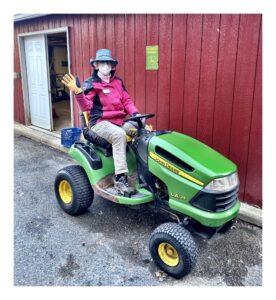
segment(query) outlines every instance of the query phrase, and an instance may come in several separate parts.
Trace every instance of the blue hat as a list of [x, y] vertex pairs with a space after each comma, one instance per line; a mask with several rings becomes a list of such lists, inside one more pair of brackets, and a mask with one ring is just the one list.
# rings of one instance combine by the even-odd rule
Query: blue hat
[[110, 50], [108, 49], [98, 49], [96, 53], [96, 58], [94, 59], [90, 59], [90, 64], [95, 68], [94, 63], [98, 61], [111, 61], [114, 65], [115, 67], [118, 63], [118, 61], [112, 58], [112, 54]]

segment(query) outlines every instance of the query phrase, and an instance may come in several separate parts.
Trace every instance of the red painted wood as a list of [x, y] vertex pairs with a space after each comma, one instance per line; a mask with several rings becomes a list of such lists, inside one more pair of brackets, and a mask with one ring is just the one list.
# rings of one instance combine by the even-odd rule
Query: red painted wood
[[250, 137], [248, 159], [247, 163], [246, 176], [246, 180], [244, 198], [247, 203], [253, 204], [259, 207], [262, 207], [262, 34], [260, 34], [260, 38], [258, 52], [257, 69], [256, 74], [254, 94], [253, 107], [251, 123]]
[[82, 47], [82, 51], [83, 71], [83, 78], [84, 80], [90, 76], [91, 74], [90, 57], [91, 59], [90, 50], [90, 46], [89, 27], [89, 20], [87, 15], [81, 15], [81, 27]]
[[184, 133], [193, 137], [196, 137], [198, 106], [199, 80], [200, 76], [201, 58], [202, 27], [202, 15], [198, 15], [188, 15], [187, 26], [187, 33], [186, 56], [185, 72], [184, 93], [184, 98], [183, 117], [182, 130]]
[[218, 151], [226, 156], [229, 156], [230, 133], [231, 127], [231, 123], [233, 100], [236, 62], [237, 46], [239, 22], [239, 15], [222, 14], [221, 18], [218, 63], [214, 111], [213, 126], [213, 139], [212, 146]]
[[83, 57], [82, 55], [84, 46], [85, 48], [85, 41], [83, 41], [83, 40], [81, 28], [81, 24], [80, 15], [79, 17], [78, 15], [74, 17], [75, 38], [75, 44], [76, 68], [76, 75], [78, 75], [82, 83], [84, 81], [83, 66], [84, 62], [83, 61]]
[[242, 199], [244, 197], [245, 177], [246, 165], [248, 153], [248, 147], [252, 114], [252, 109], [255, 75], [257, 55], [259, 36], [260, 16], [256, 18], [256, 15], [241, 15], [239, 35], [237, 60], [234, 96], [232, 122], [230, 148], [230, 158], [239, 166], [239, 175], [241, 184], [240, 187], [240, 195]]
[[146, 83], [145, 79], [146, 73], [146, 45], [146, 15], [136, 15], [135, 18], [135, 95], [134, 100], [135, 98], [135, 103], [141, 113], [146, 113], [146, 99], [145, 89]]
[[159, 67], [158, 74], [157, 107], [157, 128], [164, 130], [169, 129], [169, 121], [170, 113], [169, 115], [170, 107], [170, 100], [171, 78], [171, 62], [172, 38], [171, 40], [172, 32], [172, 15], [162, 14], [161, 13], [159, 23]]
[[56, 16], [55, 15], [51, 15], [47, 17], [46, 26], [47, 27], [44, 29], [54, 28], [52, 29], [56, 28], [55, 25]]
[[124, 82], [127, 90], [131, 98], [134, 100], [135, 78], [135, 46], [135, 19], [134, 15], [126, 15], [125, 18], [125, 77]]
[[97, 40], [98, 48], [106, 48], [106, 44], [105, 27], [105, 16], [103, 15], [97, 15]]
[[18, 37], [20, 26], [14, 25], [14, 71], [19, 72], [20, 70], [19, 54]]
[[[19, 101], [21, 101], [19, 91], [19, 79], [14, 79], [14, 120], [18, 122], [19, 122], [19, 111], [18, 109], [19, 105]], [[18, 73], [20, 72], [19, 61], [18, 42], [17, 44], [18, 32], [18, 26], [14, 26], [14, 72]]]
[[[76, 60], [75, 71], [75, 75], [78, 75], [79, 78], [82, 83], [85, 80], [83, 72], [83, 64], [82, 55], [83, 47], [82, 43], [81, 22], [80, 17], [81, 16], [77, 15], [73, 17], [74, 21], [73, 33], [75, 36], [75, 54]], [[76, 124], [74, 124], [78, 127], [80, 127], [80, 123], [79, 109], [77, 104], [75, 100], [74, 102], [74, 120]]]
[[110, 15], [106, 15], [105, 18], [106, 40], [106, 47], [112, 51], [112, 56], [115, 52], [115, 37], [114, 39], [115, 33], [115, 28], [114, 19], [115, 19], [114, 15], [108, 14]]
[[34, 21], [35, 20], [30, 19], [29, 21], [28, 19], [28, 32], [35, 31], [37, 31], [37, 28], [35, 27], [37, 27]]
[[186, 57], [186, 31], [187, 15], [177, 14], [173, 16], [172, 48], [171, 71], [171, 78], [169, 110], [169, 129], [174, 130], [180, 132], [182, 131], [182, 122], [183, 104], [184, 82], [185, 59]]
[[[95, 16], [93, 15], [91, 16], [90, 14], [89, 19], [89, 40], [90, 58], [94, 59], [96, 56], [96, 52], [98, 48], [97, 41], [97, 20]], [[92, 74], [93, 69], [91, 65], [90, 67], [90, 71]]]
[[40, 31], [44, 30], [45, 18], [39, 18], [34, 22], [36, 24], [36, 28], [39, 32]]
[[[22, 77], [19, 83], [19, 93], [21, 93], [21, 95], [18, 108], [19, 115], [19, 119], [20, 123], [25, 124], [25, 120], [24, 103], [23, 94]], [[28, 24], [26, 23], [27, 24], [22, 24], [22, 26], [23, 27], [19, 28], [19, 33], [24, 33], [28, 32]]]
[[68, 21], [67, 17], [69, 17], [69, 15], [61, 14], [60, 17], [60, 26], [63, 27], [67, 27], [68, 26], [67, 19]]
[[[23, 92], [22, 83], [22, 79], [18, 79], [17, 88], [18, 86], [18, 119], [21, 124], [25, 124], [25, 116], [24, 107]], [[23, 33], [28, 32], [29, 29], [28, 28], [29, 24], [28, 23], [24, 23], [23, 25], [18, 28], [18, 33]], [[18, 54], [18, 67], [20, 70], [20, 59]]]
[[[21, 114], [20, 111], [20, 107], [23, 103], [22, 84], [21, 79], [14, 79], [14, 115], [15, 121], [16, 121], [23, 124], [25, 123], [25, 119], [24, 121], [22, 113], [24, 113], [24, 110]], [[15, 31], [14, 36], [14, 41], [15, 45], [14, 46], [14, 72], [16, 72], [21, 74], [20, 66], [19, 51], [18, 38], [18, 34], [22, 32], [23, 29], [22, 26], [18, 26], [16, 23], [14, 27]]]
[[61, 26], [60, 16], [62, 15], [58, 14], [55, 14], [54, 16], [53, 25], [54, 23], [54, 28], [60, 28]]
[[[153, 113], [157, 114], [157, 105], [158, 77], [158, 70], [147, 70], [146, 73], [146, 112], [149, 113]], [[149, 46], [158, 45], [159, 39], [159, 20], [160, 16], [158, 15], [147, 15], [147, 24], [146, 22], [147, 29], [146, 27], [147, 33], [147, 46]], [[150, 121], [154, 128], [156, 128], [157, 124], [156, 122], [157, 116], [153, 118]]]
[[115, 19], [115, 51], [113, 54], [114, 58], [118, 60], [118, 64], [116, 68], [117, 70], [117, 75], [124, 80], [125, 78], [125, 65], [124, 61], [125, 57], [125, 50], [124, 52], [125, 47], [125, 43], [124, 39], [125, 35], [125, 16], [123, 15], [117, 15]]
[[[75, 29], [74, 16], [72, 15], [65, 16], [67, 25], [65, 26], [68, 26], [69, 36], [70, 57], [71, 68], [71, 72], [73, 75], [77, 75], [76, 62], [76, 48], [75, 44], [76, 36], [75, 32], [77, 31]], [[73, 121], [75, 126], [77, 126], [79, 118], [79, 109], [75, 100], [73, 98]], [[64, 22], [65, 21], [61, 22], [64, 23]]]
[[197, 130], [197, 138], [201, 141], [211, 146], [212, 142], [214, 105], [216, 83], [217, 71], [218, 49], [219, 32], [220, 22], [220, 16], [214, 14], [210, 15], [203, 15], [203, 24], [201, 64], [200, 76], [199, 91]]

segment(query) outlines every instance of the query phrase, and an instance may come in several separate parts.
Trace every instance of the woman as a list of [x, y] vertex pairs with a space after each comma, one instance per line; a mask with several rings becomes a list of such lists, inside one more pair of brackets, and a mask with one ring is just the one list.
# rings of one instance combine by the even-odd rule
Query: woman
[[107, 49], [99, 49], [96, 53], [96, 58], [89, 61], [94, 69], [92, 75], [84, 83], [83, 90], [80, 86], [72, 74], [64, 76], [62, 82], [75, 93], [75, 98], [79, 106], [82, 111], [90, 111], [90, 116], [89, 123], [91, 130], [98, 134], [112, 144], [115, 169], [114, 186], [119, 193], [123, 194], [127, 193], [129, 194], [134, 192], [134, 189], [129, 186], [127, 174], [128, 168], [126, 158], [126, 144], [127, 146], [126, 132], [129, 128], [129, 124], [123, 122], [127, 115], [134, 116], [138, 114], [138, 110], [129, 95], [121, 79], [115, 76], [115, 68], [119, 61], [112, 58], [111, 50]]

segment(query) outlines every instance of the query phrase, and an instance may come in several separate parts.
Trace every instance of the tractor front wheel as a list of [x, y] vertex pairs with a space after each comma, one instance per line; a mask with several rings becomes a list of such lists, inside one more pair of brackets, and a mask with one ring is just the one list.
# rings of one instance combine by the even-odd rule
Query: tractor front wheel
[[84, 170], [81, 166], [77, 165], [71, 165], [73, 166], [68, 166], [62, 169], [57, 173], [55, 181], [55, 192], [57, 200], [62, 209], [67, 213], [71, 215], [78, 215], [82, 213], [87, 210], [93, 201], [94, 193], [88, 178]]
[[183, 277], [189, 273], [195, 264], [197, 259], [198, 253], [197, 247], [189, 231], [182, 226], [175, 223], [164, 223], [155, 229], [152, 234], [150, 238], [149, 245], [149, 249], [152, 257], [154, 261], [159, 268], [173, 277], [178, 278]]

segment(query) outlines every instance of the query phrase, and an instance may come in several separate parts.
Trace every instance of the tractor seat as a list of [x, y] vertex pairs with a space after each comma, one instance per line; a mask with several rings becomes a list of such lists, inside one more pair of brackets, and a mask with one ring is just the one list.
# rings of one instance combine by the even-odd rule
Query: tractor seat
[[[80, 113], [82, 128], [83, 135], [86, 140], [90, 142], [100, 150], [107, 157], [112, 155], [112, 145], [105, 139], [100, 136], [96, 133], [94, 131], [90, 130], [89, 121], [89, 116], [90, 112], [86, 111]], [[132, 137], [131, 137], [127, 135], [127, 142], [128, 142], [132, 141]], [[128, 152], [128, 148], [127, 146], [127, 150]]]
[[89, 120], [89, 112], [85, 111], [80, 113], [82, 128], [83, 135], [86, 140], [90, 142], [95, 146], [107, 157], [112, 155], [112, 145], [105, 139], [100, 136], [96, 133], [91, 130], [90, 131]]

